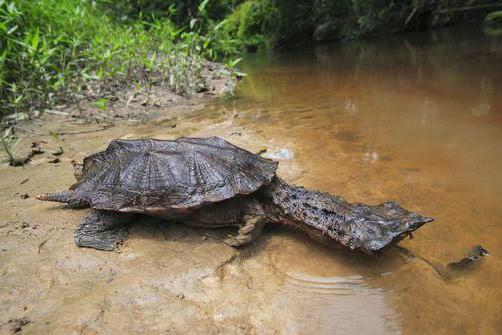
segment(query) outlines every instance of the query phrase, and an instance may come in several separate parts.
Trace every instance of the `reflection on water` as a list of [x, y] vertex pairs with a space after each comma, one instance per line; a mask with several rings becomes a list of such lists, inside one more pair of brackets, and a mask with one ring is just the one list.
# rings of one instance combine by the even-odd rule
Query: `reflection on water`
[[[307, 333], [310, 327], [320, 328], [325, 333], [357, 333], [354, 327], [364, 324], [369, 333], [400, 331], [407, 333], [497, 333], [502, 327], [501, 289], [502, 217], [502, 84], [502, 41], [474, 29], [458, 29], [411, 35], [401, 35], [369, 41], [328, 45], [301, 51], [255, 55], [246, 60], [242, 69], [249, 74], [240, 87], [236, 98], [225, 103], [222, 110], [234, 115], [232, 123], [265, 140], [275, 149], [286, 148], [295, 154], [291, 161], [281, 161], [282, 173], [299, 166], [303, 171], [294, 182], [345, 196], [351, 201], [375, 203], [394, 199], [408, 208], [436, 218], [436, 222], [425, 226], [415, 234], [415, 239], [402, 242], [403, 246], [436, 264], [445, 264], [463, 257], [474, 244], [481, 244], [493, 254], [474, 270], [447, 285], [424, 262], [414, 261], [407, 263], [386, 255], [373, 264], [347, 254], [322, 252], [314, 245], [288, 259], [283, 257], [283, 267], [289, 276], [273, 307], [284, 317], [283, 326], [291, 333]], [[333, 270], [327, 275], [317, 274], [334, 260], [343, 266], [343, 274]], [[279, 248], [278, 255], [288, 252]], [[222, 111], [219, 104], [212, 109]], [[286, 269], [295, 266], [295, 272]]]
[[[384, 299], [385, 291], [380, 288], [370, 288], [361, 276], [339, 277], [318, 277], [300, 273], [291, 273], [287, 278], [276, 304], [285, 312], [282, 316], [283, 327], [282, 331], [287, 334], [300, 333], [310, 333], [314, 328], [319, 333], [333, 333], [335, 329], [338, 334], [388, 334], [399, 333], [400, 327], [394, 310]], [[305, 308], [304, 301], [309, 302], [309, 309]]]

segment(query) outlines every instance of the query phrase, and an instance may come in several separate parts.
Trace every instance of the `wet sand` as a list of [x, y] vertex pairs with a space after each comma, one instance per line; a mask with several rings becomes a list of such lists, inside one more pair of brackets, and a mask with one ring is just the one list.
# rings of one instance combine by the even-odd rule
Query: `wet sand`
[[[312, 50], [273, 54], [258, 54], [246, 60], [242, 69], [249, 74], [239, 87], [237, 98], [211, 101], [199, 110], [179, 112], [167, 109], [159, 119], [141, 123], [124, 123], [100, 132], [53, 137], [25, 134], [17, 150], [28, 150], [32, 140], [44, 139], [45, 154], [36, 156], [25, 168], [0, 165], [0, 307], [0, 333], [11, 334], [16, 324], [30, 322], [19, 328], [26, 334], [190, 333], [309, 334], [424, 334], [496, 334], [501, 330], [502, 227], [501, 223], [502, 169], [502, 99], [498, 94], [502, 85], [502, 47], [499, 39], [487, 37], [475, 30], [459, 30], [400, 36], [358, 43], [324, 46]], [[64, 189], [73, 182], [71, 159], [79, 160], [94, 151], [103, 150], [112, 138], [203, 136], [217, 135], [254, 152], [264, 149], [273, 154], [285, 149], [289, 157], [280, 161], [279, 175], [291, 182], [346, 197], [350, 201], [377, 203], [393, 199], [407, 208], [437, 219], [399, 244], [440, 268], [465, 256], [473, 245], [482, 244], [492, 255], [446, 282], [430, 265], [418, 258], [410, 258], [393, 248], [380, 257], [368, 257], [322, 246], [285, 227], [267, 227], [259, 242], [238, 251], [221, 243], [231, 230], [198, 230], [145, 218], [133, 225], [129, 239], [118, 253], [76, 248], [73, 242], [73, 231], [89, 210], [75, 210], [34, 200], [35, 193]], [[94, 127], [51, 122], [25, 125], [38, 132], [90, 129]], [[59, 164], [49, 164], [51, 150], [61, 146], [65, 149]]]

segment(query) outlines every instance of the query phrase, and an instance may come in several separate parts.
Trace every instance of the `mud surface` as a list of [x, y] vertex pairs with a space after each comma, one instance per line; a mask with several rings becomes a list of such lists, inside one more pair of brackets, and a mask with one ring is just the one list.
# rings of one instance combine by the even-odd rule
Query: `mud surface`
[[[121, 122], [108, 129], [86, 133], [80, 131], [95, 130], [96, 124], [72, 124], [66, 121], [38, 122], [21, 125], [27, 129], [15, 151], [30, 151], [35, 140], [45, 152], [34, 156], [28, 165], [15, 168], [2, 163], [0, 171], [0, 333], [50, 334], [170, 333], [319, 334], [457, 334], [468, 333], [497, 334], [502, 327], [501, 289], [502, 267], [501, 185], [502, 101], [500, 96], [502, 65], [500, 41], [474, 31], [462, 31], [398, 37], [356, 45], [346, 44], [303, 52], [257, 56], [246, 60], [244, 71], [249, 73], [234, 100], [217, 100], [189, 109], [163, 108], [156, 119], [144, 122]], [[111, 138], [173, 138], [186, 135], [195, 136], [216, 135], [254, 152], [264, 152], [280, 159], [279, 175], [288, 181], [344, 196], [349, 200], [373, 204], [392, 199], [409, 209], [437, 219], [400, 244], [422, 258], [412, 258], [393, 248], [377, 258], [326, 248], [286, 228], [268, 226], [258, 243], [237, 251], [221, 243], [231, 230], [197, 230], [152, 219], [142, 219], [133, 225], [129, 239], [117, 253], [77, 248], [73, 242], [73, 231], [88, 211], [35, 201], [35, 193], [65, 189], [74, 181], [71, 161], [105, 148]], [[447, 283], [423, 258], [440, 268], [465, 256], [478, 243], [491, 253], [469, 270], [455, 275]], [[59, 147], [64, 148], [58, 163], [50, 163]]]

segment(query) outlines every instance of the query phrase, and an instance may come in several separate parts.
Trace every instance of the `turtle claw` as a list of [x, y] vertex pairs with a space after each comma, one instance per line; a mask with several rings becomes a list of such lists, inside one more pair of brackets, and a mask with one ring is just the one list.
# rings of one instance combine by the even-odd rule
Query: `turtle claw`
[[237, 237], [231, 235], [227, 235], [227, 237], [224, 241], [225, 244], [232, 247], [237, 247], [241, 245]]

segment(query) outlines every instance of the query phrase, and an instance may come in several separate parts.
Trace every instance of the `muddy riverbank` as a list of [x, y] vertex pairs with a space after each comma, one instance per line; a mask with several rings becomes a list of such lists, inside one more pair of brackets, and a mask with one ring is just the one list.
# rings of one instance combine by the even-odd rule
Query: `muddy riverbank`
[[[76, 333], [85, 334], [119, 332], [140, 332], [145, 329], [158, 333], [173, 332], [260, 332], [272, 330], [270, 316], [262, 315], [249, 305], [251, 301], [266, 306], [268, 293], [281, 279], [272, 268], [261, 262], [247, 261], [264, 252], [253, 246], [239, 251], [222, 244], [228, 230], [195, 230], [177, 225], [167, 225], [159, 221], [146, 219], [133, 225], [130, 239], [119, 252], [98, 252], [94, 250], [77, 248], [73, 242], [73, 230], [88, 210], [72, 210], [64, 207], [44, 204], [34, 199], [36, 193], [48, 190], [63, 189], [73, 182], [71, 160], [80, 160], [86, 155], [104, 147], [113, 138], [138, 138], [142, 137], [171, 138], [186, 135], [198, 136], [217, 135], [222, 136], [253, 151], [258, 151], [268, 144], [265, 140], [251, 135], [225, 118], [219, 121], [193, 110], [178, 118], [173, 110], [168, 119], [152, 121], [142, 124], [120, 124], [103, 131], [59, 136], [37, 135], [27, 131], [18, 145], [18, 151], [30, 151], [32, 142], [37, 142], [46, 153], [34, 156], [26, 166], [14, 168], [4, 164], [1, 168], [2, 181], [1, 210], [3, 218], [0, 226], [2, 275], [2, 332], [7, 333], [18, 326], [28, 333]], [[37, 133], [60, 133], [58, 126], [70, 131], [78, 130], [55, 122], [25, 125]], [[54, 157], [50, 152], [60, 147], [64, 148], [58, 163], [51, 163]], [[79, 125], [78, 131], [93, 130], [96, 125]], [[271, 244], [265, 238], [260, 244]], [[247, 276], [248, 271], [253, 272], [253, 278]], [[270, 287], [262, 284], [272, 281]]]

